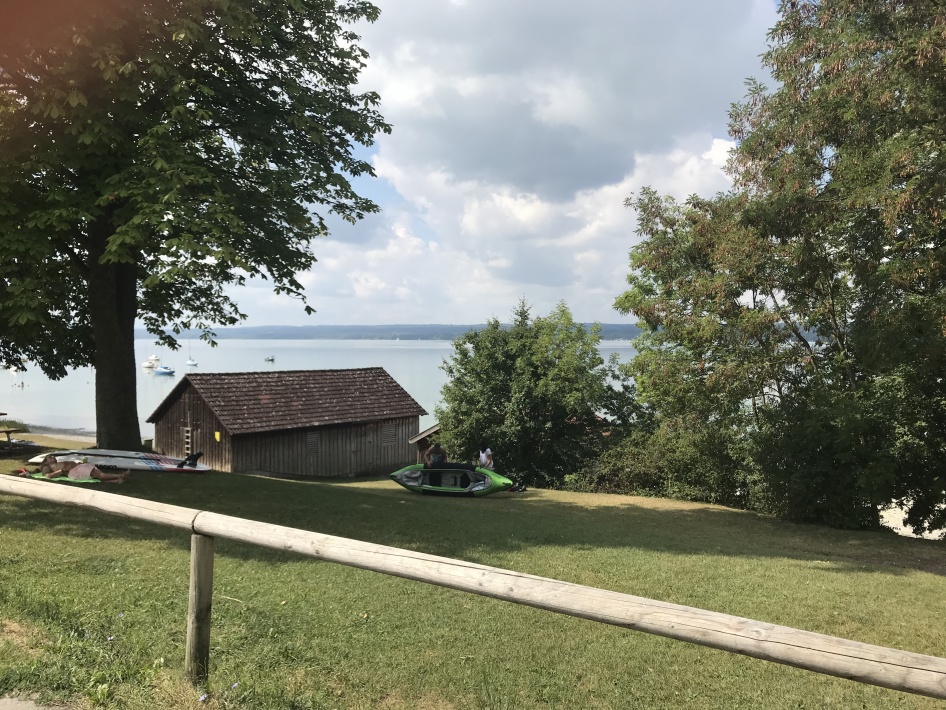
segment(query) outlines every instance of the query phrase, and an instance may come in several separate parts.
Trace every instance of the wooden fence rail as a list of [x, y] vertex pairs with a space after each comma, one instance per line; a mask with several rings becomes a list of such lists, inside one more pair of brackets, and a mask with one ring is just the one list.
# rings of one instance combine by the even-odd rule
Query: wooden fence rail
[[213, 538], [223, 538], [295, 553], [359, 568], [438, 585], [630, 629], [659, 635], [887, 688], [946, 699], [946, 659], [888, 648], [728, 615], [407, 550], [86, 489], [54, 485], [41, 481], [0, 476], [0, 492], [60, 503], [70, 504], [189, 531], [193, 534], [186, 667], [192, 679], [205, 679], [209, 661], [210, 603], [212, 572]]

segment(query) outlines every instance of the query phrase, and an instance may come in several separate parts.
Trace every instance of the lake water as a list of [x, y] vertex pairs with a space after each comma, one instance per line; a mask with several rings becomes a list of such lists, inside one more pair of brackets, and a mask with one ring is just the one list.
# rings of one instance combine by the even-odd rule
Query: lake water
[[[430, 414], [420, 419], [421, 430], [435, 423], [434, 408], [440, 401], [440, 391], [447, 378], [439, 366], [452, 352], [452, 342], [421, 340], [246, 340], [228, 339], [218, 341], [218, 346], [213, 348], [201, 341], [183, 342], [180, 350], [174, 352], [156, 347], [151, 340], [136, 340], [136, 358], [139, 364], [152, 355], [160, 357], [162, 363], [175, 369], [175, 376], [154, 375], [150, 370], [140, 367], [137, 386], [139, 418], [142, 436], [146, 438], [153, 436], [153, 426], [145, 421], [182, 377], [189, 372], [235, 372], [308, 369], [338, 369], [381, 366]], [[74, 371], [61, 381], [50, 381], [37, 368], [28, 365], [25, 372], [0, 372], [8, 380], [4, 396], [0, 397], [0, 411], [6, 412], [9, 417], [38, 427], [95, 430], [94, 369], [86, 368]], [[610, 341], [601, 343], [599, 349], [605, 357], [617, 352], [622, 361], [629, 360], [635, 352], [629, 343]], [[189, 356], [199, 364], [191, 368], [186, 365]], [[265, 362], [272, 355], [274, 362]]]

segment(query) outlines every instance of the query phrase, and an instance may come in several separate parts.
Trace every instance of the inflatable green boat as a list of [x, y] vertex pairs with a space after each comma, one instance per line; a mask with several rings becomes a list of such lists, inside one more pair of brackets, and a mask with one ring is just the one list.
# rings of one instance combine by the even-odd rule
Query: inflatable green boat
[[439, 464], [434, 468], [426, 468], [422, 463], [405, 467], [390, 474], [390, 478], [408, 490], [420, 493], [461, 496], [483, 496], [506, 490], [513, 486], [512, 481], [496, 472], [466, 464], [452, 463]]

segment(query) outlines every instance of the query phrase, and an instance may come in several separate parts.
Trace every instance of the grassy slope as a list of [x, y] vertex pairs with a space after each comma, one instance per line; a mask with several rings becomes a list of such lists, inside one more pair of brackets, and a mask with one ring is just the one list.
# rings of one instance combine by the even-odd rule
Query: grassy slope
[[[217, 541], [210, 683], [205, 703], [181, 678], [190, 539], [181, 532], [82, 510], [0, 495], [0, 696], [12, 690], [38, 690], [82, 703], [134, 708], [601, 708], [624, 707], [779, 708], [942, 707], [942, 703], [617, 628], [228, 541]], [[103, 490], [403, 547], [934, 655], [946, 656], [946, 547], [940, 542], [794, 525], [719, 507], [626, 497], [538, 491], [461, 500], [416, 496], [387, 481], [295, 482], [219, 474], [188, 475], [140, 473], [127, 486], [99, 486]], [[22, 459], [0, 459], [0, 474], [19, 468]]]

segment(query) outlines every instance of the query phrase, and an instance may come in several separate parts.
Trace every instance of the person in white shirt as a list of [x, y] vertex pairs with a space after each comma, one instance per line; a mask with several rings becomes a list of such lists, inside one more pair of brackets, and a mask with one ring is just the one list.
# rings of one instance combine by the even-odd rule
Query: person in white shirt
[[478, 461], [477, 465], [482, 468], [489, 470], [493, 470], [494, 465], [492, 452], [485, 442], [480, 442]]

